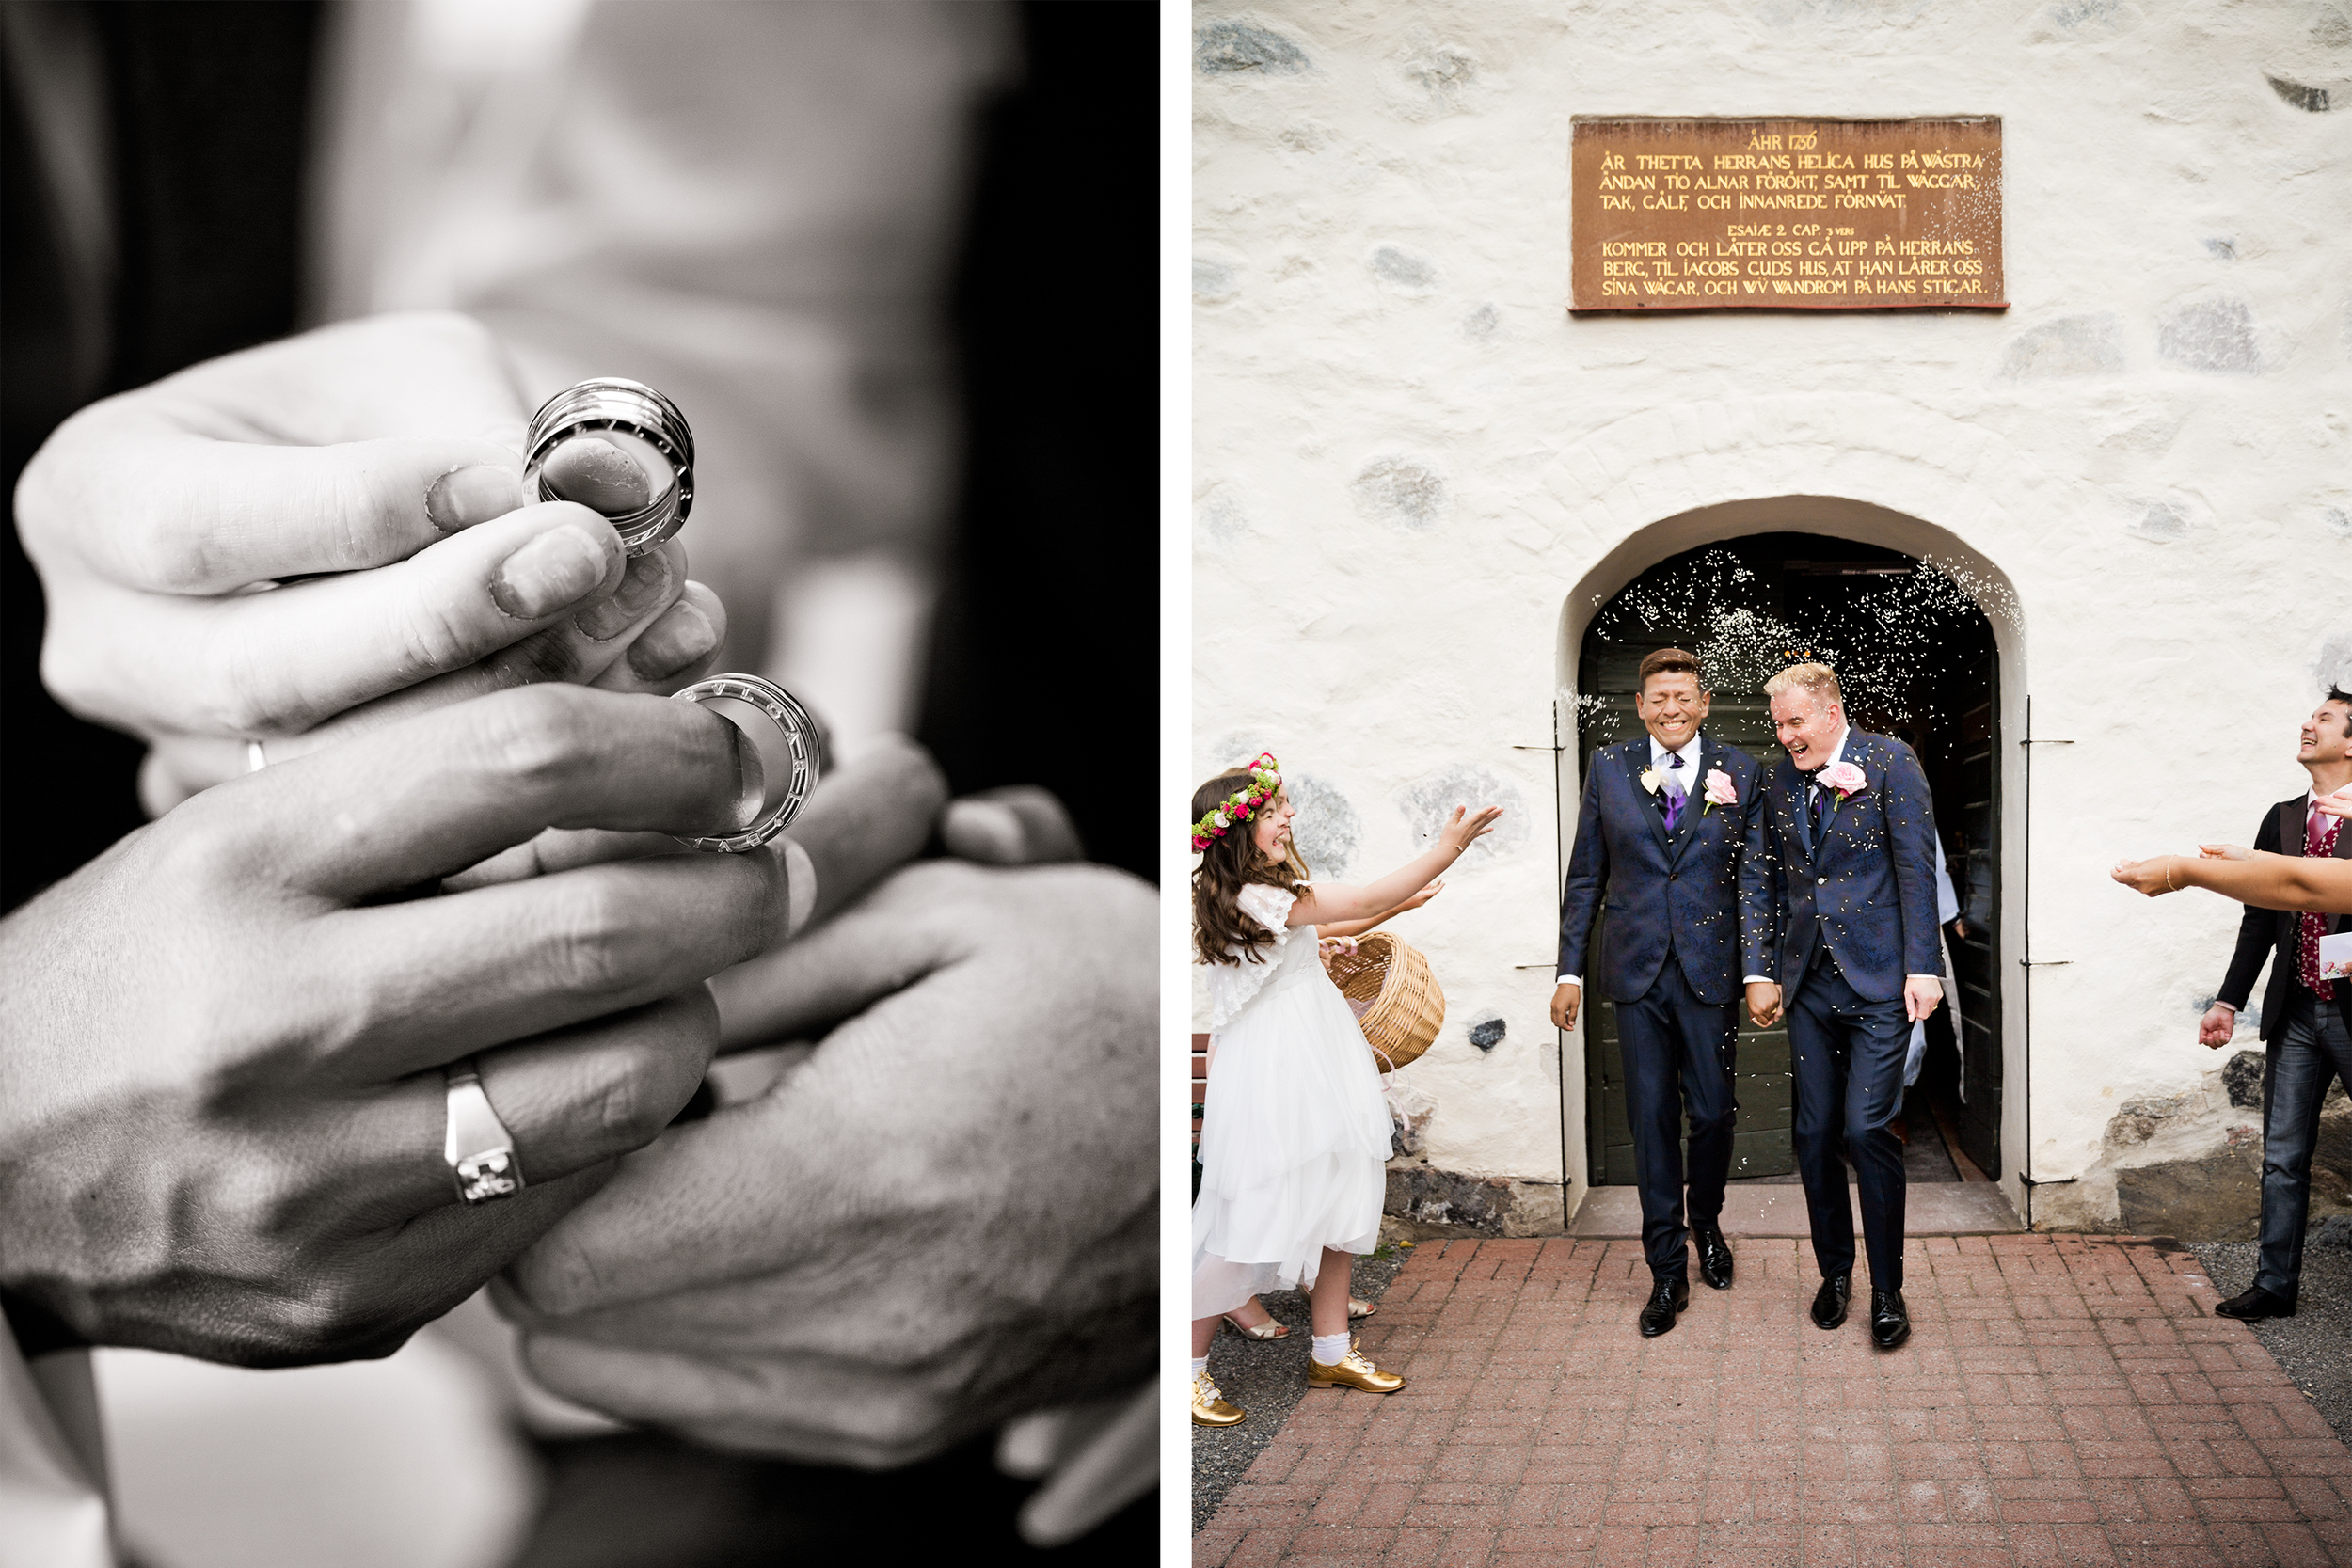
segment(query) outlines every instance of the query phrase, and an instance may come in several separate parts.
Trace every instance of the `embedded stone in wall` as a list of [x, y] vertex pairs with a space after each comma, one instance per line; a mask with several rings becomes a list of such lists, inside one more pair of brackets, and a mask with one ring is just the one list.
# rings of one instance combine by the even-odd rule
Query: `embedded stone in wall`
[[2168, 501], [2148, 499], [2137, 503], [2136, 515], [2125, 531], [2137, 537], [2158, 543], [2170, 543], [2185, 537], [2190, 531], [2189, 519], [2181, 508]]
[[1204, 76], [1253, 71], [1263, 74], [1297, 74], [1309, 70], [1310, 59], [1294, 41], [1268, 29], [1233, 21], [1208, 22], [1195, 31], [1196, 69]]
[[2243, 299], [2226, 296], [2187, 303], [2159, 319], [2158, 353], [2168, 362], [2185, 369], [2236, 374], [2259, 374], [2264, 367], [2250, 308]]
[[1507, 1023], [1502, 1018], [1491, 1012], [1472, 1018], [1468, 1031], [1470, 1043], [1483, 1052], [1489, 1052], [1503, 1039], [1507, 1032]]
[[1351, 496], [1359, 515], [1417, 531], [1433, 529], [1445, 519], [1450, 499], [1444, 478], [1426, 465], [1404, 457], [1383, 456], [1364, 466], [1351, 483]]
[[2208, 1157], [2118, 1170], [2116, 1176], [2121, 1227], [2125, 1234], [2169, 1235], [2184, 1242], [2256, 1240], [2260, 1209], [2260, 1164], [2257, 1145], [2250, 1140]]
[[1561, 1234], [1565, 1227], [1560, 1185], [1499, 1177], [1475, 1177], [1419, 1164], [1389, 1168], [1385, 1212], [1421, 1237], [1514, 1237]]
[[2259, 1109], [2263, 1103], [2262, 1089], [2265, 1062], [2264, 1054], [2256, 1051], [2245, 1051], [2232, 1055], [2225, 1064], [2222, 1072], [2222, 1081], [2227, 1091], [2229, 1103], [2232, 1107]]
[[1456, 870], [1465, 870], [1484, 862], [1510, 857], [1526, 845], [1531, 833], [1529, 816], [1517, 790], [1488, 770], [1465, 764], [1454, 764], [1422, 776], [1397, 792], [1396, 800], [1422, 848], [1432, 845], [1457, 807], [1502, 806], [1503, 812], [1493, 832], [1474, 843], [1455, 863]]
[[1382, 245], [1372, 253], [1369, 264], [1374, 273], [1386, 282], [1409, 292], [1422, 293], [1433, 288], [1438, 280], [1434, 263], [1393, 245]]
[[2101, 313], [2063, 317], [2041, 325], [2012, 340], [2005, 351], [2000, 373], [2010, 379], [2038, 379], [2119, 373], [2124, 369], [2121, 324], [2115, 315]]
[[1316, 877], [1343, 880], [1353, 867], [1360, 838], [1360, 819], [1345, 795], [1335, 786], [1311, 774], [1287, 775], [1285, 785], [1297, 812], [1293, 823], [1293, 839], [1302, 858]]

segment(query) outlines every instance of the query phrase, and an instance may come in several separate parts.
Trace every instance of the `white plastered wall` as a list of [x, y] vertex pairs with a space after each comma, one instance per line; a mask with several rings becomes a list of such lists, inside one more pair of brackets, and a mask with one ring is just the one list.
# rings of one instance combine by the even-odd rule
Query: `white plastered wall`
[[[2296, 788], [2293, 732], [2324, 669], [2352, 658], [2352, 84], [2324, 114], [2292, 106], [2268, 81], [2352, 83], [2352, 18], [2321, 6], [1481, 4], [1198, 7], [1207, 69], [1195, 74], [1196, 765], [1204, 773], [1266, 745], [1353, 813], [1357, 878], [1404, 861], [1431, 789], [1490, 787], [1525, 829], [1407, 921], [1454, 1003], [1445, 1037], [1409, 1074], [1437, 1099], [1430, 1163], [1470, 1173], [1560, 1180], [1565, 1146], [1571, 1212], [1582, 1176], [1581, 1042], [1548, 1028], [1562, 811], [1548, 747], [1584, 619], [1646, 564], [1708, 538], [1793, 525], [1969, 563], [2014, 594], [2000, 629], [2004, 703], [2005, 1183], [2024, 1165], [2024, 698], [2034, 707], [2034, 759], [2031, 879], [2034, 957], [2032, 990], [2034, 1175], [2048, 1180], [2090, 1170], [2119, 1104], [2187, 1091], [2216, 1064], [2192, 1029], [2227, 960], [2236, 909], [2204, 895], [2141, 902], [2105, 878], [2115, 858], [2250, 835], [2262, 807]], [[1567, 138], [1573, 114], [1999, 115], [2005, 118], [2007, 313], [1568, 317]], [[1467, 1023], [1495, 1014], [1508, 1028], [1490, 1053], [1469, 1043]]]

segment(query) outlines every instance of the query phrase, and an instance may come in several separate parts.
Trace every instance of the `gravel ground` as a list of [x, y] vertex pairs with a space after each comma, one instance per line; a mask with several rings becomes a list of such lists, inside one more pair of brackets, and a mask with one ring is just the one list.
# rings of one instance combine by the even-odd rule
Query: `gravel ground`
[[[1293, 1330], [1287, 1339], [1263, 1343], [1250, 1341], [1222, 1324], [1209, 1353], [1209, 1371], [1226, 1399], [1248, 1413], [1248, 1418], [1228, 1428], [1192, 1428], [1192, 1529], [1200, 1530], [1303, 1397], [1311, 1333], [1306, 1297], [1298, 1291], [1283, 1291], [1260, 1298], [1271, 1315]], [[1404, 1246], [1388, 1243], [1376, 1253], [1359, 1257], [1353, 1266], [1351, 1294], [1376, 1303], [1406, 1259]]]
[[[2312, 1400], [2341, 1439], [2352, 1444], [2352, 1250], [2334, 1239], [2345, 1229], [2340, 1220], [2324, 1241], [2316, 1225], [2307, 1236], [2296, 1316], [2253, 1324], [2256, 1336]], [[2188, 1249], [2204, 1266], [2211, 1283], [2227, 1298], [2252, 1284], [2259, 1246], [2252, 1243], [2215, 1243], [2191, 1245]]]

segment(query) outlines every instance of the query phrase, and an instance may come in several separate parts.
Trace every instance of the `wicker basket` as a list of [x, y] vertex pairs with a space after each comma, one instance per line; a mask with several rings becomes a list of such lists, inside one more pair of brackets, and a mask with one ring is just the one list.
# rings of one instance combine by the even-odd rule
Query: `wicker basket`
[[1420, 952], [1391, 934], [1375, 930], [1358, 939], [1356, 954], [1334, 954], [1327, 964], [1332, 979], [1351, 1003], [1364, 1005], [1358, 1020], [1382, 1070], [1403, 1067], [1417, 1059], [1434, 1042], [1445, 1017], [1445, 998], [1425, 958]]

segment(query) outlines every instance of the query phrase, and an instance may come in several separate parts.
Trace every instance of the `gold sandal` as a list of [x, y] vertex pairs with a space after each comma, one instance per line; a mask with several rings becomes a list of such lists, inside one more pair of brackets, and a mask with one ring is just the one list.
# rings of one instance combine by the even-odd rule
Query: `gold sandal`
[[1375, 1314], [1376, 1307], [1374, 1303], [1351, 1296], [1348, 1300], [1348, 1315], [1351, 1320], [1359, 1320]]
[[1232, 1314], [1223, 1314], [1221, 1321], [1248, 1338], [1261, 1342], [1276, 1341], [1287, 1338], [1290, 1333], [1289, 1327], [1269, 1316], [1264, 1322], [1253, 1326], [1241, 1324]]

